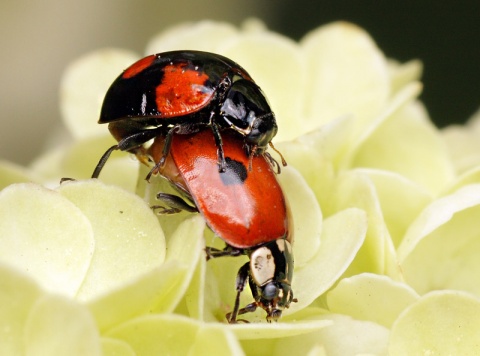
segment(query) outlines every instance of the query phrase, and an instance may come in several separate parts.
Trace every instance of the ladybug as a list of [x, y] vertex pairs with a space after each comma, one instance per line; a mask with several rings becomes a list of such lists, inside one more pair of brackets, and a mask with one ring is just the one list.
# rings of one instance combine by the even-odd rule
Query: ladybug
[[[136, 154], [140, 160], [145, 159], [143, 144], [159, 135], [166, 135], [166, 141], [158, 165], [162, 166], [169, 151], [173, 134], [187, 134], [195, 132], [205, 126], [209, 126], [213, 133], [218, 151], [218, 171], [223, 172], [226, 168], [222, 138], [219, 131], [230, 128], [244, 136], [244, 146], [248, 157], [264, 154], [268, 144], [275, 150], [271, 141], [278, 129], [274, 115], [263, 93], [246, 71], [232, 60], [217, 54], [205, 52], [184, 50], [167, 52], [151, 55], [139, 60], [124, 71], [112, 84], [108, 90], [104, 99], [99, 120], [100, 125], [108, 123], [109, 130], [118, 143], [105, 152], [91, 177], [96, 178], [113, 150], [127, 151]], [[282, 164], [287, 165], [282, 156]], [[278, 171], [280, 166], [275, 161]]]
[[[225, 155], [225, 171], [221, 174], [217, 168], [217, 149], [212, 131], [204, 129], [194, 134], [176, 136], [172, 143], [164, 166], [156, 168], [158, 173], [165, 178], [176, 188], [180, 196], [158, 192], [157, 197], [167, 206], [154, 206], [161, 214], [175, 213], [183, 210], [201, 213], [209, 228], [227, 244], [223, 250], [206, 247], [207, 259], [225, 256], [234, 256], [247, 255], [250, 260], [239, 269], [236, 281], [237, 293], [233, 310], [225, 316], [229, 323], [236, 323], [238, 315], [255, 311], [259, 306], [267, 312], [267, 322], [278, 321], [283, 309], [288, 308], [292, 301], [296, 302], [291, 287], [294, 263], [292, 251], [292, 222], [285, 198], [270, 163], [264, 156], [253, 156], [253, 168], [248, 170], [249, 160], [242, 148], [243, 137], [232, 130], [223, 134], [223, 147]], [[150, 147], [148, 152], [156, 163], [163, 157], [166, 137], [158, 136]], [[248, 281], [254, 300], [243, 308], [239, 307], [241, 293]]]

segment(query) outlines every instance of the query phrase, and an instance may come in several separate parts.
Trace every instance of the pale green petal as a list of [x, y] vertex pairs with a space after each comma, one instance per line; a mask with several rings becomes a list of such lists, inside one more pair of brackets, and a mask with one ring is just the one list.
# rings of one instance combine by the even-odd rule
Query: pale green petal
[[[202, 236], [204, 228], [203, 218], [197, 216], [182, 223], [168, 241], [166, 262], [145, 274], [139, 275], [131, 281], [126, 281], [116, 289], [107, 294], [89, 302], [89, 306], [92, 311], [101, 330], [107, 330], [136, 316], [153, 312], [160, 313], [173, 311], [179, 303], [186, 290], [193, 276], [196, 264], [203, 252], [202, 246], [203, 242]], [[153, 257], [155, 261], [161, 259], [161, 254]]]
[[376, 192], [385, 222], [395, 247], [398, 247], [408, 228], [424, 207], [432, 201], [432, 198], [426, 189], [398, 174], [393, 172], [371, 169], [357, 169], [356, 172], [367, 175], [374, 184]]
[[129, 281], [133, 280], [161, 265], [165, 257], [165, 241], [159, 223], [149, 207], [139, 198], [135, 195], [117, 187], [105, 185], [96, 180], [66, 182], [57, 190], [65, 197], [77, 206], [87, 217], [92, 225], [96, 244], [91, 265], [86, 277], [77, 295], [78, 299], [84, 301], [92, 299], [116, 289]]
[[322, 230], [322, 214], [319, 206], [313, 193], [301, 175], [294, 169], [286, 166], [278, 177], [289, 205], [294, 228], [293, 233], [294, 242], [293, 249], [296, 267], [303, 267], [315, 256], [319, 248], [321, 242], [320, 238]]
[[4, 160], [0, 160], [0, 190], [1, 190], [11, 184], [17, 183], [30, 182], [38, 182], [40, 178], [35, 177], [33, 173], [22, 167]]
[[480, 300], [465, 293], [450, 291], [439, 291], [427, 294], [408, 308], [397, 320], [392, 328], [388, 351], [390, 356], [405, 355], [480, 355]]
[[83, 213], [73, 204], [57, 192], [29, 183], [22, 183], [9, 186], [0, 192], [0, 246], [0, 262], [13, 266], [17, 268], [30, 276], [45, 289], [53, 292], [70, 296], [75, 295], [84, 279], [90, 264], [95, 245], [94, 236], [91, 225]]
[[[319, 152], [312, 143], [311, 136], [318, 136], [318, 130], [307, 135], [302, 136], [294, 141], [283, 142], [278, 145], [278, 149], [286, 159], [289, 166], [293, 167], [298, 171], [314, 193], [317, 200], [321, 208], [327, 205], [327, 196], [326, 192], [329, 192], [331, 186], [335, 178], [335, 168], [330, 160], [324, 156], [325, 152]], [[323, 127], [330, 126], [328, 124]]]
[[475, 131], [468, 125], [464, 126], [456, 125], [452, 125], [445, 128], [441, 131], [443, 139], [447, 145], [449, 154], [457, 172], [462, 173], [476, 166], [480, 165], [480, 133]]
[[[179, 305], [176, 311], [178, 314], [182, 314], [201, 321], [212, 321], [216, 320], [214, 317], [206, 312], [205, 304], [213, 302], [212, 301], [211, 295], [206, 295], [206, 291], [205, 287], [206, 281], [206, 258], [202, 255], [198, 261], [195, 271], [189, 284], [184, 296], [184, 305], [185, 309], [183, 314], [178, 311], [182, 306], [183, 302]], [[207, 312], [209, 311], [207, 307]]]
[[[417, 82], [412, 82], [402, 88], [391, 97], [378, 115], [367, 123], [366, 125], [354, 120], [349, 126], [353, 126], [354, 128], [348, 143], [344, 144], [348, 149], [342, 162], [339, 162], [340, 167], [349, 168], [354, 164], [357, 157], [362, 149], [363, 145], [368, 144], [371, 139], [377, 132], [385, 123], [390, 121], [403, 110], [405, 106], [410, 105], [420, 93], [422, 88], [421, 83]], [[421, 120], [428, 122], [429, 120], [420, 104], [418, 102], [415, 107], [418, 111], [417, 116], [421, 116]], [[388, 142], [382, 143], [388, 146]]]
[[105, 337], [101, 337], [102, 354], [108, 356], [112, 355], [117, 356], [136, 356], [134, 350], [129, 345], [129, 344], [123, 341]]
[[165, 314], [167, 315], [151, 315], [138, 318], [125, 323], [110, 331], [107, 336], [125, 341], [132, 347], [137, 355], [183, 355], [194, 354], [201, 351], [206, 355], [223, 354], [241, 355], [242, 353], [240, 346], [230, 333], [227, 328], [216, 325], [203, 324], [181, 316]]
[[388, 68], [390, 76], [391, 82], [391, 88], [392, 92], [397, 92], [409, 83], [420, 80], [423, 70], [423, 65], [421, 61], [417, 60], [411, 60], [405, 63], [400, 63], [394, 60], [390, 59], [388, 61]]
[[475, 167], [480, 165], [480, 110], [477, 110], [465, 125], [451, 125], [441, 130], [442, 136], [446, 144], [453, 163], [458, 173], [462, 173]]
[[445, 187], [454, 177], [454, 171], [444, 144], [440, 137], [439, 132], [429, 120], [427, 115], [422, 106], [416, 103], [404, 107], [379, 124], [356, 153], [356, 156], [352, 164], [357, 167], [369, 167], [396, 172], [417, 183], [435, 194]]
[[292, 287], [295, 296], [299, 302], [290, 304], [290, 309], [286, 310], [285, 314], [293, 313], [309, 305], [318, 297], [330, 288], [347, 269], [357, 253], [364, 241], [367, 227], [367, 222], [365, 212], [355, 208], [351, 208], [340, 212], [330, 217], [324, 221], [323, 225], [320, 248], [315, 256], [302, 268], [296, 268], [294, 272]]
[[304, 127], [308, 131], [325, 123], [344, 115], [354, 115], [361, 122], [366, 122], [374, 118], [385, 104], [390, 92], [390, 82], [387, 61], [370, 36], [362, 29], [350, 23], [342, 22], [336, 22], [317, 28], [306, 35], [301, 42], [301, 46], [307, 58], [306, 69], [309, 80], [306, 90], [304, 113], [311, 121]]
[[170, 288], [162, 293], [162, 302], [158, 303], [154, 311], [158, 313], [165, 312], [171, 312], [176, 307], [187, 290], [190, 283], [194, 275], [199, 258], [205, 258], [203, 233], [205, 228], [205, 223], [202, 217], [198, 215], [190, 218], [180, 224], [168, 241], [166, 263], [174, 263], [184, 269], [183, 274], [172, 283]]
[[79, 304], [71, 300], [57, 296], [46, 296], [39, 299], [33, 307], [27, 320], [25, 327], [25, 354], [34, 356], [53, 355], [101, 355], [101, 346], [99, 334], [93, 318], [86, 307]]
[[327, 295], [327, 301], [329, 310], [334, 313], [348, 315], [358, 320], [372, 321], [380, 325], [390, 328], [401, 312], [409, 305], [416, 301], [419, 297], [415, 291], [406, 284], [392, 280], [388, 277], [374, 274], [366, 273], [343, 279]]
[[198, 50], [210, 52], [218, 52], [218, 47], [230, 39], [239, 35], [239, 31], [231, 24], [224, 22], [217, 22], [205, 20], [200, 22], [190, 23], [182, 23], [163, 31], [151, 39], [146, 48], [146, 53], [150, 54], [174, 50]]
[[151, 313], [153, 309], [159, 306], [168, 310], [173, 310], [180, 298], [179, 293], [172, 295], [172, 291], [176, 291], [181, 288], [183, 282], [188, 274], [186, 268], [175, 262], [166, 263], [150, 272], [139, 277], [133, 281], [128, 282], [115, 290], [88, 303], [90, 309], [96, 320], [97, 325], [102, 332], [130, 319], [137, 316]]
[[[101, 157], [109, 147], [115, 144], [114, 138], [109, 135], [103, 135], [101, 136], [91, 137], [75, 142], [70, 148], [66, 150], [61, 162], [62, 174], [67, 177], [78, 179], [85, 179], [91, 177], [96, 166]], [[104, 166], [99, 177], [103, 182], [116, 185], [133, 192], [135, 191], [138, 178], [139, 162], [133, 155], [124, 152], [114, 151]]]
[[0, 355], [20, 355], [24, 353], [24, 327], [30, 311], [36, 300], [40, 297], [41, 293], [39, 286], [34, 283], [34, 281], [10, 267], [0, 264]]
[[296, 43], [290, 39], [273, 32], [263, 31], [254, 31], [233, 38], [220, 48], [220, 53], [235, 61], [245, 68], [255, 81], [262, 89], [268, 99], [275, 114], [279, 129], [278, 133], [274, 140], [276, 142], [292, 139], [307, 131], [304, 124], [303, 105], [306, 87], [307, 73], [304, 69], [304, 59]]
[[333, 323], [327, 318], [322, 319], [320, 318], [312, 319], [306, 320], [302, 320], [286, 322], [272, 323], [245, 323], [233, 324], [229, 326], [231, 331], [235, 334], [238, 339], [243, 340], [251, 340], [275, 338], [285, 338], [291, 336], [297, 336], [305, 334], [309, 334], [313, 332], [317, 332], [331, 325]]
[[[37, 158], [32, 165], [32, 169], [48, 184], [53, 187], [57, 187], [59, 185], [61, 178], [86, 179], [91, 177], [98, 162], [107, 149], [114, 145], [116, 141], [106, 131], [105, 134], [100, 136], [90, 137], [75, 141], [67, 147], [59, 146]], [[133, 192], [135, 191], [138, 179], [139, 163], [134, 156], [125, 152], [114, 151], [104, 166], [99, 177], [103, 182], [116, 185]]]
[[421, 294], [437, 289], [452, 289], [468, 291], [480, 296], [480, 288], [477, 279], [480, 272], [480, 260], [477, 255], [480, 248], [480, 232], [478, 228], [478, 218], [480, 214], [480, 184], [465, 186], [453, 194], [437, 200], [428, 206], [412, 224], [398, 250], [398, 256], [406, 281]]
[[82, 138], [104, 133], [107, 129], [107, 125], [101, 125], [97, 124], [100, 114], [101, 105], [107, 90], [116, 77], [120, 75], [122, 71], [135, 62], [139, 57], [136, 53], [121, 49], [106, 48], [89, 53], [78, 59], [68, 66], [63, 76], [60, 89], [60, 107], [64, 122], [72, 135], [76, 138]]
[[395, 279], [399, 279], [399, 271], [393, 242], [387, 228], [376, 189], [371, 179], [365, 174], [360, 171], [352, 170], [342, 172], [338, 177], [330, 192], [330, 200], [331, 206], [327, 207], [329, 212], [333, 212], [352, 207], [360, 208], [367, 213], [368, 221], [368, 229], [365, 241], [347, 272], [347, 276], [365, 272], [369, 272], [382, 274], [386, 274]]
[[30, 168], [35, 174], [41, 178], [41, 181], [44, 185], [53, 189], [59, 185], [60, 179], [67, 176], [62, 172], [62, 160], [67, 149], [64, 145], [59, 145], [47, 151], [36, 157], [30, 165]]
[[270, 355], [301, 355], [319, 348], [325, 348], [325, 353], [329, 356], [362, 355], [368, 354], [379, 355], [386, 355], [389, 334], [389, 330], [382, 326], [371, 322], [355, 320], [346, 316], [329, 314], [322, 317], [323, 319], [333, 321], [332, 325], [323, 328], [318, 331], [303, 335], [288, 337], [284, 337], [279, 339]]
[[244, 354], [238, 341], [233, 334], [222, 325], [210, 325], [207, 327], [200, 327], [197, 333], [195, 340], [190, 351], [190, 355], [219, 355], [226, 354], [227, 349], [231, 356], [240, 356]]
[[459, 189], [467, 185], [472, 184], [480, 183], [480, 165], [478, 165], [456, 177], [455, 181], [454, 181], [443, 191], [441, 195], [448, 195], [453, 193]]

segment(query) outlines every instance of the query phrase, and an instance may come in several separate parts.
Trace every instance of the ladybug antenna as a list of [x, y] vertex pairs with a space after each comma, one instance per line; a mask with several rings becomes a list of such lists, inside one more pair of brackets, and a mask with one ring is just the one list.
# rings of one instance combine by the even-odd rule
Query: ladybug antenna
[[270, 165], [276, 172], [274, 173], [279, 174], [281, 173], [281, 168], [277, 161], [273, 158], [269, 152], [264, 152], [264, 156], [268, 161]]
[[287, 166], [287, 163], [280, 151], [276, 149], [271, 141], [270, 140], [269, 145], [280, 157], [282, 162], [282, 164], [284, 167]]
[[252, 171], [252, 165], [253, 157], [256, 151], [257, 147], [256, 145], [252, 148], [254, 149], [251, 149], [249, 154], [249, 158], [248, 163], [249, 161], [248, 167], [249, 165], [248, 170], [249, 172]]

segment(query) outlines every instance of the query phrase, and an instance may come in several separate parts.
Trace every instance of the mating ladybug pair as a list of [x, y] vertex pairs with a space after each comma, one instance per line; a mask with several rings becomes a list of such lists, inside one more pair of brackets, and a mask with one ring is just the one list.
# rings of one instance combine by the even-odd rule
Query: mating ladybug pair
[[[266, 151], [277, 131], [275, 118], [264, 95], [246, 71], [233, 61], [216, 54], [194, 51], [172, 51], [145, 57], [128, 68], [113, 82], [104, 99], [99, 123], [108, 123], [110, 132], [119, 143], [107, 150], [100, 160], [92, 176], [96, 179], [112, 151], [119, 150], [132, 152], [144, 163], [154, 165], [146, 180], [153, 174], [158, 174], [167, 179], [178, 192], [179, 196], [160, 192], [156, 197], [166, 205], [153, 207], [164, 214], [182, 211], [200, 212], [213, 232], [225, 241], [226, 247], [222, 250], [206, 247], [207, 259], [216, 257], [248, 255], [250, 260], [239, 269], [236, 282], [237, 294], [233, 311], [227, 314], [227, 320], [231, 323], [237, 322], [237, 316], [261, 308], [267, 312], [267, 321], [277, 320], [294, 299], [291, 287], [293, 269], [292, 240], [292, 223], [283, 193], [276, 179], [274, 169], [279, 172], [280, 166]], [[243, 308], [239, 307], [240, 295], [248, 282], [255, 300]], [[152, 139], [153, 143], [147, 148], [144, 144]]]

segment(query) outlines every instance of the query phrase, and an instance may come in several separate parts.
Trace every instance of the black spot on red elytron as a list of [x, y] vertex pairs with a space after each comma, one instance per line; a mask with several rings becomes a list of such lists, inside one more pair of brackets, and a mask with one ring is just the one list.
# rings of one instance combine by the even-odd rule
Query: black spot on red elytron
[[235, 185], [242, 184], [247, 179], [248, 171], [247, 167], [241, 162], [234, 160], [233, 161], [230, 157], [226, 157], [226, 171], [222, 173], [219, 173], [221, 179], [224, 185]]

